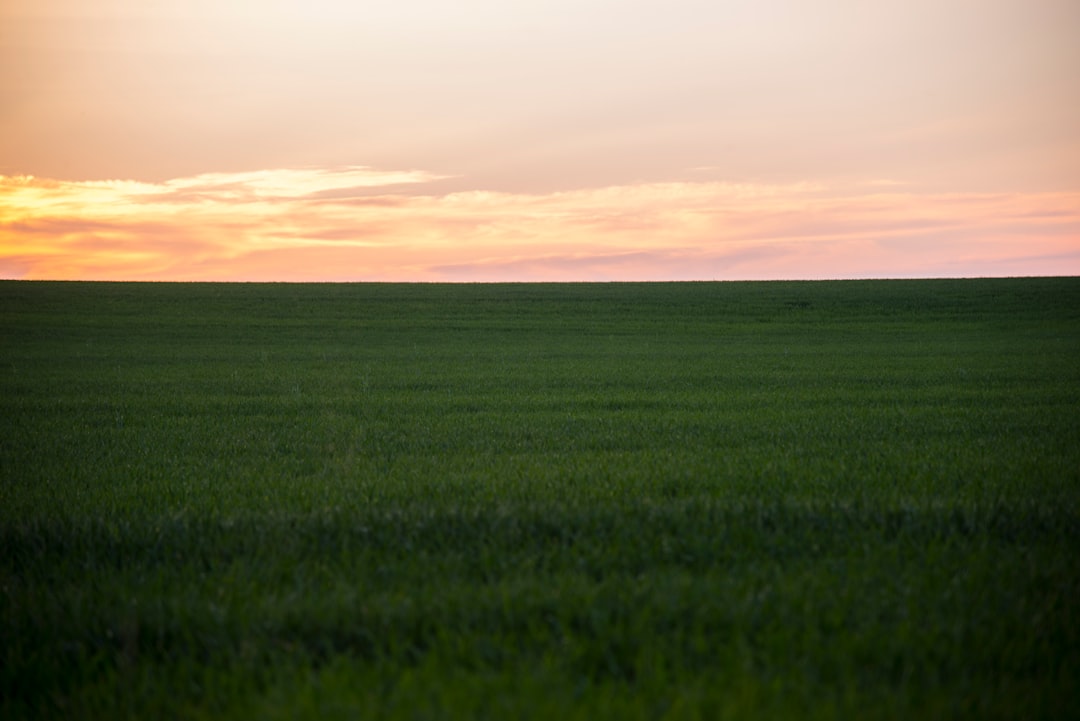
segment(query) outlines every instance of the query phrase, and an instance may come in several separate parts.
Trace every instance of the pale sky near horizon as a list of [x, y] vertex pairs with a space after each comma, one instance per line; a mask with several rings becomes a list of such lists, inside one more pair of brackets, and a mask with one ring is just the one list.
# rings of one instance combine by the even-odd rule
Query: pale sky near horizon
[[182, 280], [629, 280], [1017, 275], [1080, 275], [1080, 3], [1075, 0], [574, 0], [407, 0], [373, 3], [332, 0], [5, 0], [0, 3], [0, 278]]

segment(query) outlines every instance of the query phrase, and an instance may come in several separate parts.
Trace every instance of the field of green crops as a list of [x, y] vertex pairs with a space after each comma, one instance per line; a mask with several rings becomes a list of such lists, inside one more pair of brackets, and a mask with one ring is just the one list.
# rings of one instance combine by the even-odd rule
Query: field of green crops
[[440, 285], [137, 284], [0, 282], [0, 713], [1, 718], [617, 718], [1067, 718], [1080, 709], [1080, 279], [636, 284]]

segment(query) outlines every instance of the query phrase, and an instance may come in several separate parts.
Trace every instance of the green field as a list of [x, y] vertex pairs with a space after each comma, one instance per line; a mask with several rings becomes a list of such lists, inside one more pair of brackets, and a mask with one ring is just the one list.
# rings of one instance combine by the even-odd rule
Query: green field
[[0, 283], [0, 717], [485, 718], [1068, 718], [1080, 710], [1080, 279], [627, 284], [384, 285]]

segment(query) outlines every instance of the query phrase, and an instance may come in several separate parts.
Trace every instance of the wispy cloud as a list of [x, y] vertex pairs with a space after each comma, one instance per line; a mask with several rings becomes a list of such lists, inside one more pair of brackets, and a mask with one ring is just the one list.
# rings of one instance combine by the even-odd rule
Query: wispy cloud
[[1080, 193], [912, 193], [896, 182], [871, 181], [846, 185], [695, 182], [637, 184], [540, 194], [477, 191], [437, 193], [429, 183], [442, 178], [422, 171], [384, 171], [363, 167], [202, 174], [155, 183], [120, 180], [72, 182], [20, 176], [0, 176], [0, 277], [191, 280], [587, 280], [759, 278], [896, 277], [930, 275], [1080, 274]]
[[209, 173], [166, 181], [163, 185], [162, 199], [182, 200], [193, 197], [228, 201], [278, 200], [282, 199], [323, 197], [329, 193], [333, 197], [349, 197], [356, 192], [368, 189], [429, 182], [443, 177], [419, 171], [379, 171], [360, 165], [340, 168], [280, 169], [232, 173]]

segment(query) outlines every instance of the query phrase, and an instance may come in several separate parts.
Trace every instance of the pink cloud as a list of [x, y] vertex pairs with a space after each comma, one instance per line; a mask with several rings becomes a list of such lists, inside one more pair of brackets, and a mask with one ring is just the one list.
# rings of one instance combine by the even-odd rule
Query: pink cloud
[[418, 171], [384, 172], [365, 167], [202, 175], [156, 183], [125, 181], [74, 182], [0, 175], [0, 271], [5, 277], [184, 280], [622, 280], [894, 277], [941, 275], [1018, 275], [1080, 274], [1080, 193], [915, 193], [878, 181], [840, 186], [806, 183], [781, 185], [698, 182], [636, 184], [542, 194], [475, 191], [425, 194], [425, 184], [438, 177]]

